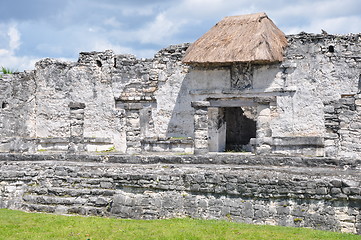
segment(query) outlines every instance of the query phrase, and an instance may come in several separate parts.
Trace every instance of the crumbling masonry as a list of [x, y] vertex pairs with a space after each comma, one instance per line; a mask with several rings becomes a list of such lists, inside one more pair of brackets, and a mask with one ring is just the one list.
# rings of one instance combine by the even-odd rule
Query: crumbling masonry
[[[0, 207], [41, 211], [136, 218], [157, 218], [183, 216], [220, 219], [228, 217], [242, 222], [299, 226], [357, 233], [361, 233], [361, 181], [360, 177], [361, 137], [361, 34], [333, 35], [300, 33], [286, 36], [287, 42], [282, 62], [246, 62], [195, 64], [181, 62], [190, 44], [173, 45], [158, 52], [153, 59], [137, 59], [131, 55], [116, 55], [112, 51], [81, 53], [77, 62], [64, 62], [50, 58], [39, 61], [33, 71], [0, 76]], [[166, 156], [154, 155], [154, 151], [159, 154], [168, 152], [177, 154]]]
[[[242, 123], [254, 121], [253, 127], [244, 128], [245, 139], [238, 141], [238, 149], [257, 153], [297, 154], [320, 156], [359, 156], [360, 135], [359, 130], [360, 121], [358, 117], [360, 109], [359, 88], [361, 69], [361, 56], [360, 35], [323, 35], [301, 34], [287, 36], [288, 44], [283, 62], [270, 64], [256, 64], [246, 67], [248, 72], [239, 71], [243, 64], [224, 66], [191, 66], [183, 64], [181, 60], [189, 44], [173, 46], [162, 50], [152, 59], [137, 59], [130, 55], [115, 55], [112, 51], [81, 53], [77, 64], [45, 59], [36, 64], [36, 70], [12, 75], [3, 75], [0, 84], [0, 118], [1, 152], [78, 151], [103, 151], [111, 149], [125, 153], [138, 153], [143, 151], [200, 152], [221, 152], [227, 150], [227, 138], [233, 137], [227, 130], [242, 132]], [[245, 122], [224, 121], [227, 114], [229, 119], [237, 119]], [[231, 115], [238, 111], [240, 117]]]

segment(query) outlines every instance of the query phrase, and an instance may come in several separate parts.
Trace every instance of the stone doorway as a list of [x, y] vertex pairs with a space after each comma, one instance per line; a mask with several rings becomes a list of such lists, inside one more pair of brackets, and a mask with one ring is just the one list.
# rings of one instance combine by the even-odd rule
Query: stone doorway
[[228, 107], [224, 109], [224, 114], [226, 125], [226, 138], [225, 149], [226, 151], [245, 152], [251, 152], [252, 150], [250, 143], [251, 138], [256, 138], [256, 121], [254, 120], [253, 109], [249, 108], [242, 109], [241, 107]]
[[241, 107], [237, 106], [233, 107], [208, 107], [208, 147], [210, 152], [222, 152], [226, 151], [239, 152], [251, 152], [253, 149], [250, 144], [251, 139], [256, 137], [256, 106], [247, 106]]
[[269, 127], [269, 119], [270, 110], [269, 101], [259, 101], [263, 99], [247, 98], [239, 98], [235, 99], [211, 99], [207, 101], [196, 101], [191, 103], [195, 110], [194, 121], [194, 150], [195, 154], [203, 154], [209, 152], [223, 152], [227, 151], [238, 152], [252, 152], [257, 153], [258, 148], [262, 147], [263, 152], [270, 150], [271, 131]]

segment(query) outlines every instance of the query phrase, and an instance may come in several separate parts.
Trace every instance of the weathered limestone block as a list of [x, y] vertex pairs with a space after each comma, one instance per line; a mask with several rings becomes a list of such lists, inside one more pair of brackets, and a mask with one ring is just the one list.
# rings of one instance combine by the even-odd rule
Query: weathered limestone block
[[208, 116], [206, 115], [200, 115], [196, 112], [194, 119], [195, 123], [194, 124], [194, 128], [198, 130], [205, 129], [203, 130], [208, 130]]
[[194, 120], [194, 153], [197, 154], [203, 154], [208, 152], [208, 120], [208, 110], [209, 102], [204, 101], [201, 101], [197, 102], [192, 102], [192, 107], [196, 108], [195, 109]]
[[[39, 155], [3, 155], [0, 164], [0, 205], [9, 208], [51, 212], [65, 214], [75, 213], [87, 215], [110, 216], [143, 219], [153, 219], [186, 216], [207, 219], [229, 219], [242, 222], [318, 228], [316, 229], [360, 233], [360, 211], [359, 202], [361, 191], [359, 164], [353, 165], [347, 169], [339, 166], [340, 162], [333, 159], [259, 156], [219, 155], [197, 156], [129, 156], [121, 155], [95, 156], [83, 155], [79, 158], [75, 155], [43, 156], [43, 159], [54, 159], [50, 161], [43, 161]], [[249, 165], [235, 165], [236, 158]], [[271, 161], [271, 165], [257, 165], [257, 163]], [[181, 158], [186, 164], [175, 164], [170, 162], [180, 162]], [[285, 166], [281, 168], [272, 166], [274, 163]], [[198, 162], [193, 167], [189, 162]], [[56, 161], [57, 157], [67, 161]], [[130, 164], [138, 161], [144, 164]], [[211, 163], [215, 161], [222, 164]], [[29, 161], [24, 161], [26, 157]]]

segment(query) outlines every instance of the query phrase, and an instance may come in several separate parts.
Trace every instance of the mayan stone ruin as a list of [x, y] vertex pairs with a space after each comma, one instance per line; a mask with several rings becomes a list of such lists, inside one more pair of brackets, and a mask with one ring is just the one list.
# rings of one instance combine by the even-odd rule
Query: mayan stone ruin
[[69, 214], [112, 216], [125, 218], [150, 219], [188, 216], [207, 219], [228, 219], [250, 223], [308, 227], [361, 234], [361, 33], [342, 35], [300, 33], [295, 35], [286, 35], [263, 13], [224, 18], [195, 42], [169, 46], [156, 53], [153, 59], [137, 59], [134, 55], [116, 54], [110, 50], [102, 52], [81, 52], [77, 62], [66, 62], [47, 58], [36, 63], [35, 70], [0, 76], [0, 208], [6, 208]]

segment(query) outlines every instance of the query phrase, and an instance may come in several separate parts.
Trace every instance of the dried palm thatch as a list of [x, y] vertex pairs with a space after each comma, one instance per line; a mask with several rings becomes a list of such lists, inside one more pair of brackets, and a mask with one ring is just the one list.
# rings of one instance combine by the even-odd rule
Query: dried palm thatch
[[282, 61], [284, 50], [287, 45], [287, 41], [285, 36], [265, 13], [259, 13], [246, 15], [226, 17], [218, 23], [189, 47], [182, 61], [188, 64], [224, 64], [240, 62], [265, 63], [278, 62]]

